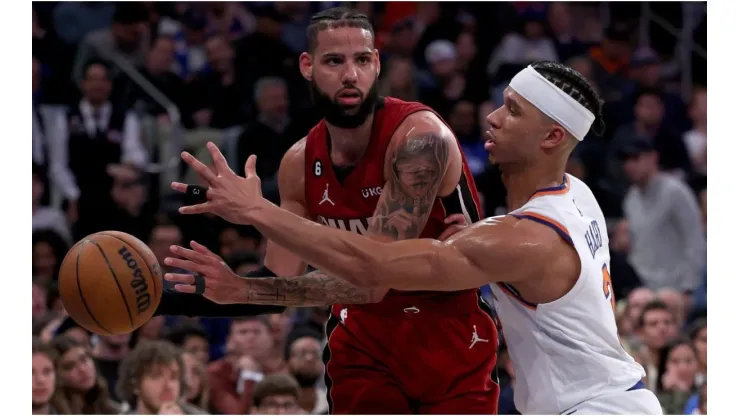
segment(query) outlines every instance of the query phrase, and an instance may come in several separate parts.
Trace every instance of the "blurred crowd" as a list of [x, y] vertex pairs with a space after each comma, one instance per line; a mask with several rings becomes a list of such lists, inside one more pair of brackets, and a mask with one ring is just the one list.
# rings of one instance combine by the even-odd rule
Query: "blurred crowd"
[[[266, 243], [256, 230], [205, 217], [180, 217], [176, 208], [183, 203], [162, 184], [165, 173], [193, 183], [193, 174], [175, 160], [181, 149], [201, 155], [207, 140], [217, 143], [238, 173], [251, 153], [259, 156], [257, 167], [267, 198], [278, 201], [275, 176], [283, 153], [317, 122], [308, 87], [296, 67], [299, 54], [306, 49], [306, 27], [313, 13], [343, 2], [180, 3], [38, 2], [33, 5], [33, 406], [34, 414], [104, 414], [137, 413], [230, 414], [327, 413], [322, 358], [326, 308], [290, 308], [283, 314], [235, 319], [156, 317], [133, 334], [107, 337], [90, 334], [66, 315], [55, 284], [60, 264], [70, 246], [85, 235], [110, 228], [129, 233], [147, 243], [162, 265], [171, 245], [194, 239], [217, 251], [238, 274], [259, 268]], [[564, 61], [587, 77], [605, 99], [606, 132], [585, 138], [571, 159], [567, 170], [590, 185], [608, 219], [617, 320], [624, 347], [646, 367], [646, 385], [657, 393], [667, 414], [706, 414], [706, 217], [707, 127], [706, 58], [692, 53], [690, 90], [680, 88], [686, 65], [677, 54], [685, 46], [650, 21], [641, 32], [641, 3], [464, 3], [362, 2], [349, 4], [371, 17], [383, 66], [377, 85], [380, 94], [425, 103], [441, 114], [458, 137], [474, 175], [487, 217], [506, 213], [505, 192], [497, 167], [489, 165], [484, 147], [485, 116], [502, 103], [502, 91], [515, 73], [534, 60]], [[659, 3], [650, 7], [676, 28], [690, 23], [695, 45], [706, 50], [706, 4]], [[503, 338], [497, 374], [502, 387], [499, 414], [516, 414], [511, 388], [514, 375]]]

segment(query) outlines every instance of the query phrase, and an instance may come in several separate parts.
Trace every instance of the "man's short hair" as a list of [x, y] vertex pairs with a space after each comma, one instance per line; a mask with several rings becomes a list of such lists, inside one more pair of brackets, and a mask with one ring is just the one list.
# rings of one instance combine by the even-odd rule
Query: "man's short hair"
[[638, 321], [638, 327], [643, 328], [645, 324], [645, 319], [647, 314], [652, 311], [661, 310], [668, 312], [671, 316], [675, 319], [671, 310], [666, 303], [658, 299], [654, 299], [647, 303], [640, 313]]
[[278, 395], [290, 395], [298, 400], [299, 386], [296, 380], [290, 375], [282, 373], [278, 373], [265, 376], [263, 380], [256, 384], [253, 390], [252, 398], [254, 406], [259, 407], [266, 398]]
[[209, 341], [209, 337], [207, 333], [200, 324], [188, 321], [184, 321], [169, 329], [165, 334], [164, 339], [179, 347], [183, 346], [188, 337], [197, 337]]
[[246, 316], [236, 317], [232, 318], [232, 325], [236, 323], [249, 322], [255, 322], [262, 323], [268, 330], [272, 330], [272, 326], [268, 320], [267, 316], [259, 315], [254, 316]]
[[137, 396], [135, 392], [144, 376], [157, 366], [176, 363], [180, 371], [179, 377], [181, 394], [184, 393], [186, 372], [182, 357], [181, 350], [171, 343], [166, 341], [142, 341], [131, 353], [124, 358], [119, 367], [116, 391], [122, 400], [132, 403], [136, 400]]

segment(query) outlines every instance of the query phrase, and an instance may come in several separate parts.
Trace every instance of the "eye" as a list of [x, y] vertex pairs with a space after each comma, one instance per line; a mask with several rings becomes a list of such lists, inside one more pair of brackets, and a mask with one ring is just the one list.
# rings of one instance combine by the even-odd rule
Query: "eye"
[[370, 57], [366, 56], [361, 56], [363, 57], [359, 57], [357, 61], [361, 64], [367, 64], [371, 62]]
[[508, 110], [511, 115], [516, 116], [518, 113], [514, 110], [512, 106], [508, 106]]
[[338, 58], [328, 58], [325, 63], [331, 66], [336, 66], [341, 64], [341, 60]]

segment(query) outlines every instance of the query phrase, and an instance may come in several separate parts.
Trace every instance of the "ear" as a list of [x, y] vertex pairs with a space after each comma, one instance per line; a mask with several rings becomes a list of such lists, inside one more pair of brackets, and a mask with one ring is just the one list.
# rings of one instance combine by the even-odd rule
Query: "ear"
[[541, 145], [544, 149], [552, 149], [562, 145], [569, 137], [569, 133], [567, 133], [563, 127], [557, 124], [551, 124], [549, 128], [547, 135]]
[[304, 78], [309, 81], [312, 79], [313, 65], [313, 56], [306, 52], [303, 52], [299, 58], [299, 68], [301, 73]]
[[379, 57], [379, 53], [378, 49], [374, 49], [373, 52], [375, 64], [377, 69], [376, 72], [376, 77], [379, 77], [379, 75], [381, 71], [381, 65]]

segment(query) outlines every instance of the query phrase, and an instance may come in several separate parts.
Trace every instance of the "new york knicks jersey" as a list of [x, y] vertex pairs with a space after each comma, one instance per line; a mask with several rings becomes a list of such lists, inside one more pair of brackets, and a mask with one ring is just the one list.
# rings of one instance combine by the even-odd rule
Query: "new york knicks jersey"
[[621, 347], [614, 312], [614, 300], [609, 271], [610, 267], [609, 244], [604, 216], [590, 189], [581, 180], [567, 174], [562, 185], [537, 191], [524, 206], [510, 213], [515, 217], [535, 221], [552, 228], [577, 251], [581, 264], [581, 272], [573, 288], [560, 299], [544, 304], [533, 304], [522, 298], [513, 286], [503, 283], [490, 284], [495, 297], [495, 307], [501, 322], [509, 353], [512, 358], [515, 373], [514, 398], [517, 409], [524, 414], [557, 414], [603, 394], [631, 389], [644, 375], [644, 369]]

